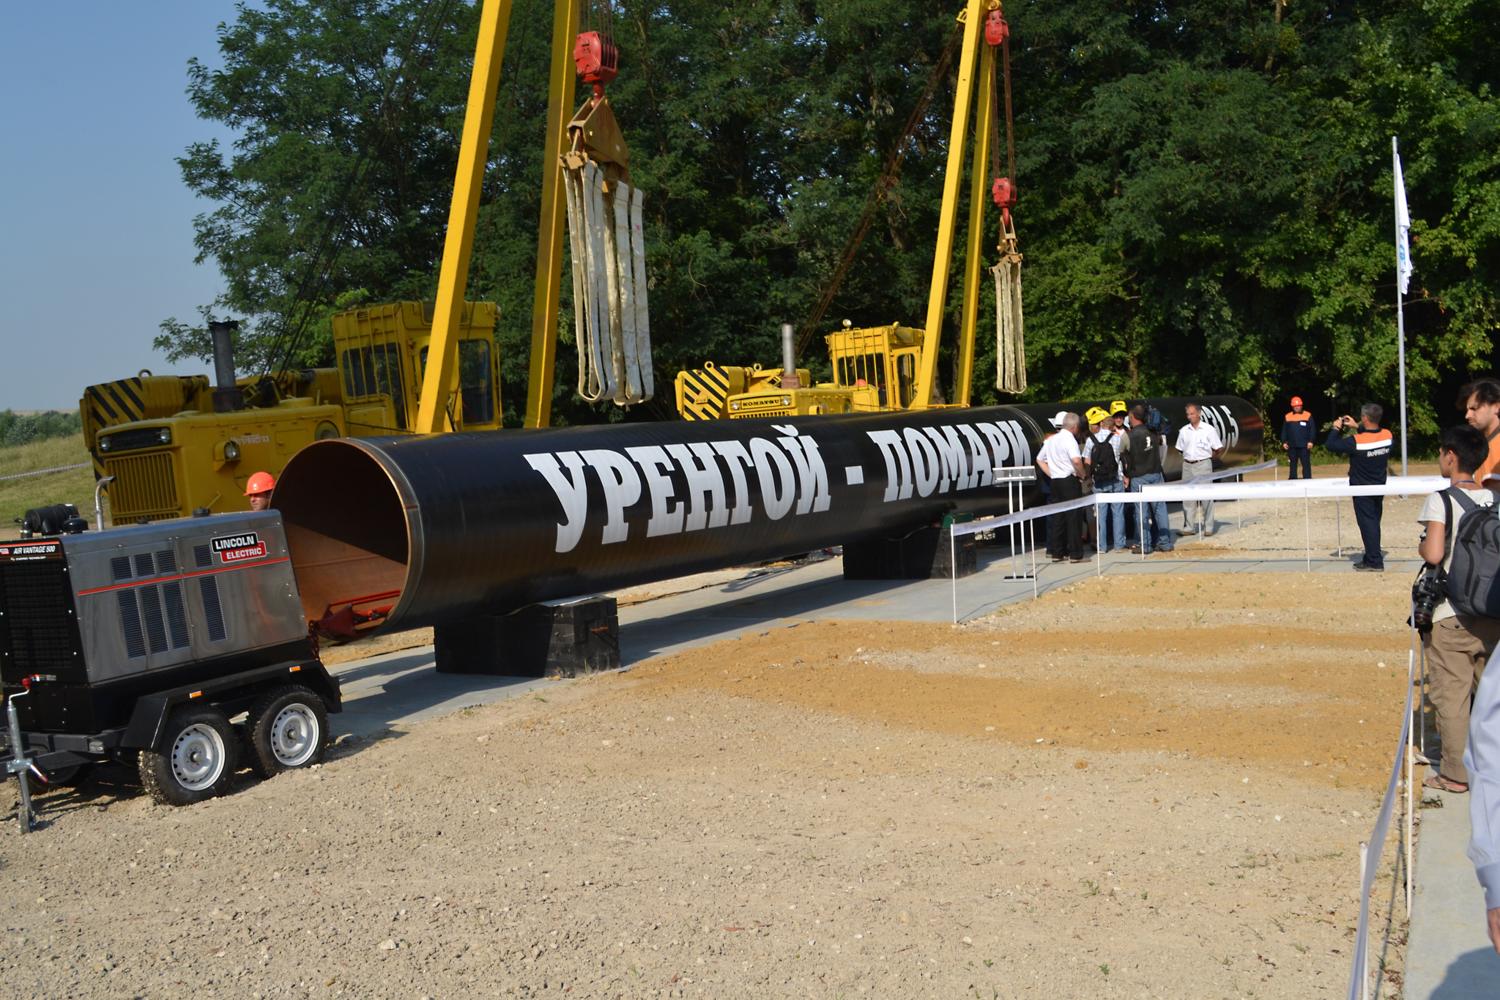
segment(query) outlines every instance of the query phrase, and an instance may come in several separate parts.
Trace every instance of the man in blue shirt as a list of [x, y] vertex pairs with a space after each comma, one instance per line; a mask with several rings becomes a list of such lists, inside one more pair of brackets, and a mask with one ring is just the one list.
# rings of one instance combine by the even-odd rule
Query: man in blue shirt
[[[1387, 463], [1392, 449], [1393, 437], [1390, 431], [1379, 426], [1384, 409], [1377, 403], [1366, 403], [1361, 409], [1361, 419], [1357, 424], [1353, 417], [1346, 415], [1336, 419], [1324, 445], [1329, 451], [1350, 456], [1349, 481], [1351, 486], [1383, 485], [1387, 478]], [[1364, 557], [1352, 567], [1358, 571], [1383, 572], [1383, 554], [1381, 548], [1381, 519], [1383, 511], [1383, 496], [1356, 496], [1352, 498], [1356, 519], [1364, 545]], [[1344, 436], [1345, 429], [1356, 431], [1352, 435]]]

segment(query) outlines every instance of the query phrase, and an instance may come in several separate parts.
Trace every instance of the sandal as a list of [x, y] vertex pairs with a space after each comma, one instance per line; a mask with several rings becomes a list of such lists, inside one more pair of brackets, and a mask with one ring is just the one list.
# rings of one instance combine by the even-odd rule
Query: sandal
[[1468, 792], [1469, 788], [1467, 784], [1450, 780], [1439, 773], [1428, 776], [1423, 783], [1424, 787], [1430, 788], [1456, 794], [1463, 794]]

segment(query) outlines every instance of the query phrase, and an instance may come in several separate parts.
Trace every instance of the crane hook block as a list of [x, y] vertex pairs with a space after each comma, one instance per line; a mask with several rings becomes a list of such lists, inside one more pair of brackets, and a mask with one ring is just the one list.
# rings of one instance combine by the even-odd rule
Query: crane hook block
[[992, 197], [996, 205], [1007, 210], [1015, 206], [1017, 202], [1017, 190], [1015, 185], [1009, 177], [996, 177], [992, 185]]
[[988, 12], [985, 19], [984, 28], [985, 40], [987, 44], [993, 47], [1001, 46], [1007, 40], [1009, 32], [1008, 24], [1004, 18], [1001, 10], [997, 9]]
[[603, 38], [598, 32], [590, 31], [578, 34], [575, 42], [573, 57], [578, 74], [585, 83], [592, 84], [598, 90], [615, 79], [618, 73], [618, 49], [612, 40]]

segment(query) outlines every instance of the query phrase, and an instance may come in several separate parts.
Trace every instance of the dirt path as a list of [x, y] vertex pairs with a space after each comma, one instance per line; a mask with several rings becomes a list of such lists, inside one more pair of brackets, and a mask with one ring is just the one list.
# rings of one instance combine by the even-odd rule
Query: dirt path
[[1404, 576], [1360, 577], [1359, 600], [1332, 593], [1328, 576], [1290, 574], [1090, 580], [963, 627], [832, 622], [770, 631], [438, 720], [372, 744], [343, 744], [321, 768], [244, 786], [236, 795], [185, 809], [158, 808], [126, 786], [47, 794], [42, 804], [51, 826], [30, 838], [0, 832], [6, 943], [0, 951], [0, 994], [21, 997], [533, 997], [1311, 997], [1343, 994], [1356, 907], [1357, 843], [1367, 834], [1392, 752], [1405, 680]]

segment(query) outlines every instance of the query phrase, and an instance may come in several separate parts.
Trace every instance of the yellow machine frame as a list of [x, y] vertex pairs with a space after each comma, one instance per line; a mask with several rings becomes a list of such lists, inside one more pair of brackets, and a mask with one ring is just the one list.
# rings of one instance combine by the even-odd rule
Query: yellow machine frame
[[[678, 375], [678, 410], [685, 419], [729, 418], [918, 409], [970, 405], [985, 208], [989, 198], [985, 177], [994, 115], [992, 79], [995, 50], [983, 40], [983, 21], [987, 12], [1000, 9], [1000, 0], [970, 0], [958, 17], [964, 31], [925, 324], [921, 329], [893, 324], [881, 327], [849, 328], [827, 335], [826, 341], [833, 368], [833, 382], [791, 389], [765, 384], [752, 385], [740, 392], [726, 392], [717, 411], [712, 411], [714, 372], [732, 370], [727, 366], [691, 370]], [[955, 240], [965, 152], [972, 121], [974, 140], [962, 311], [958, 341], [956, 385], [948, 403], [937, 399], [937, 364]], [[684, 381], [689, 387], [688, 406], [684, 406]]]
[[[432, 355], [441, 361], [426, 371], [414, 431], [431, 434], [448, 428], [444, 415], [457, 385], [457, 372], [452, 363], [457, 349], [460, 304], [464, 303], [479, 200], [493, 122], [494, 101], [513, 7], [511, 0], [483, 0], [476, 49], [434, 313]], [[542, 193], [532, 320], [532, 336], [527, 398], [523, 421], [526, 428], [550, 425], [557, 342], [557, 317], [560, 303], [564, 214], [560, 158], [576, 87], [570, 52], [580, 19], [575, 0], [555, 0]]]
[[[317, 437], [499, 428], [501, 412], [493, 303], [467, 303], [465, 293], [500, 72], [513, 5], [511, 0], [484, 0], [435, 302], [430, 312], [420, 303], [400, 303], [355, 310], [333, 318], [337, 369], [275, 373], [276, 404], [215, 414], [208, 378], [140, 377], [89, 387], [79, 405], [98, 476], [115, 476], [110, 488], [112, 515], [121, 523], [186, 515], [199, 506], [216, 511], [244, 509], [243, 483], [253, 470], [279, 471], [293, 452]], [[544, 427], [550, 424], [562, 269], [564, 206], [560, 159], [575, 93], [571, 48], [580, 17], [575, 0], [555, 0], [547, 125], [525, 427]], [[492, 399], [472, 381], [477, 364], [487, 374]], [[476, 361], [470, 344], [485, 343], [484, 357]], [[239, 379], [245, 390], [259, 379]], [[364, 352], [351, 365], [349, 351]]]

